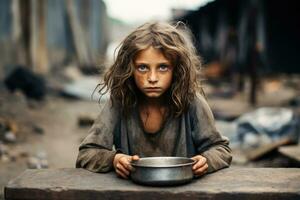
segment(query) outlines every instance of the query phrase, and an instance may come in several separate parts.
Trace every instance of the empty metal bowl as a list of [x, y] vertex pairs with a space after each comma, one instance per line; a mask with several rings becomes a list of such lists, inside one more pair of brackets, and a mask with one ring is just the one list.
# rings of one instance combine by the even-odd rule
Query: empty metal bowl
[[145, 185], [159, 186], [166, 185], [175, 185], [182, 184], [190, 182], [193, 178], [193, 174], [192, 167], [195, 161], [189, 158], [183, 157], [148, 157], [146, 158], [141, 158], [136, 161], [132, 161], [131, 164], [134, 168], [131, 174], [131, 178], [134, 182]]

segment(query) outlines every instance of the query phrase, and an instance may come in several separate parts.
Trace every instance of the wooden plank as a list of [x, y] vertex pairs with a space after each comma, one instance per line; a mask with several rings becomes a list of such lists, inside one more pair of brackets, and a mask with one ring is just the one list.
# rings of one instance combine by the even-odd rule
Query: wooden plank
[[300, 162], [300, 145], [294, 145], [290, 146], [280, 147], [278, 151], [282, 154], [292, 159], [298, 161], [296, 162]]
[[87, 43], [85, 40], [85, 35], [80, 23], [80, 22], [76, 13], [75, 5], [73, 0], [66, 0], [67, 15], [68, 17], [69, 23], [71, 28], [71, 32], [73, 36], [73, 40], [75, 47], [76, 52], [79, 62], [80, 65], [82, 66], [86, 66], [90, 65], [91, 60], [88, 52], [88, 48]]
[[12, 60], [12, 64], [24, 65], [25, 66], [30, 66], [30, 59], [29, 42], [28, 44], [29, 38], [29, 28], [28, 30], [30, 16], [29, 14], [30, 2], [27, 2], [19, 0], [13, 0], [11, 5], [12, 21], [12, 41], [13, 51], [12, 49], [13, 54], [11, 59], [9, 60]]
[[38, 35], [39, 33], [38, 48], [38, 56], [36, 61], [37, 65], [36, 64], [37, 72], [40, 73], [46, 74], [49, 70], [48, 67], [48, 57], [47, 42], [46, 23], [46, 18], [47, 0], [38, 0], [38, 9], [39, 27]]
[[91, 199], [95, 200], [100, 199], [104, 200], [109, 199], [128, 199], [132, 200], [143, 199], [143, 200], [166, 199], [174, 200], [179, 199], [250, 199], [300, 199], [300, 168], [229, 168], [210, 174], [198, 179], [194, 179], [191, 183], [185, 185], [168, 187], [151, 187], [138, 185], [128, 180], [118, 178], [114, 172], [102, 174], [97, 173], [93, 173], [83, 169], [51, 169], [27, 170], [15, 179], [9, 182], [5, 189], [5, 199], [10, 200], [14, 200], [18, 199], [27, 200], [70, 199], [74, 200], [79, 199]]
[[31, 65], [32, 71], [33, 71], [40, 74], [45, 74], [49, 71], [48, 67], [48, 53], [47, 46], [46, 25], [46, 0], [31, 0], [30, 25], [30, 47]]
[[249, 160], [254, 161], [252, 160], [256, 160], [260, 158], [266, 154], [271, 152], [275, 150], [279, 147], [285, 145], [293, 143], [293, 140], [289, 138], [283, 138], [275, 142], [261, 146], [252, 150], [248, 150], [250, 151], [246, 152], [246, 156], [248, 159]]

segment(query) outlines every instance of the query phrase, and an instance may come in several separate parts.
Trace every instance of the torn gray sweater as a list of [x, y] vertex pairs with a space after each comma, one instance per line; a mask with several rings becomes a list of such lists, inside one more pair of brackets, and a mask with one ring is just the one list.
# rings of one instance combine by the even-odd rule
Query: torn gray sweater
[[113, 107], [111, 103], [107, 102], [89, 132], [89, 134], [80, 145], [78, 157], [76, 163], [76, 168], [83, 168], [95, 172], [106, 172], [113, 169], [113, 160], [116, 153], [121, 152], [130, 155], [137, 155], [141, 157], [158, 156], [170, 156], [191, 157], [197, 155], [201, 155], [207, 158], [208, 167], [208, 172], [212, 172], [229, 166], [232, 158], [228, 139], [224, 137], [216, 130], [212, 113], [205, 99], [201, 96], [197, 96], [191, 104], [187, 112], [178, 117], [168, 117], [163, 126], [157, 133], [150, 133], [144, 132], [137, 108], [126, 118], [122, 117], [120, 111], [117, 107]]

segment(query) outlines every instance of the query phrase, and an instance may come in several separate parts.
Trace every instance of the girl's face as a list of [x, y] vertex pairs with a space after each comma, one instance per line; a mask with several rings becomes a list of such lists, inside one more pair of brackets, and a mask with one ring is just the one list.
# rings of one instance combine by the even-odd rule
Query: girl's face
[[136, 85], [145, 96], [151, 98], [158, 98], [168, 90], [171, 85], [172, 81], [173, 71], [173, 67], [170, 60], [165, 57], [161, 51], [150, 46], [149, 48], [140, 51], [135, 58], [134, 63], [135, 68], [133, 74]]

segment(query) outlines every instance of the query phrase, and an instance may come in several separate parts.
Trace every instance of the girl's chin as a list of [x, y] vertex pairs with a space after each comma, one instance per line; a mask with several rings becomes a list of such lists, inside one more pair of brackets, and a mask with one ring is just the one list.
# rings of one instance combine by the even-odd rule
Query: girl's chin
[[162, 96], [162, 93], [154, 92], [150, 92], [143, 94], [146, 96], [144, 97], [151, 98], [158, 98]]
[[149, 98], [157, 98], [161, 97], [161, 94], [152, 94], [154, 95], [150, 94], [152, 95], [147, 94], [146, 97]]

